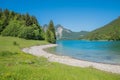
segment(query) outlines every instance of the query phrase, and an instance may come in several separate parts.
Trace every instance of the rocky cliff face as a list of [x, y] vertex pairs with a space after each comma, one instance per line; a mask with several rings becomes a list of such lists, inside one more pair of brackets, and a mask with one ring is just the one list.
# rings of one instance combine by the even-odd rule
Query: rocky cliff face
[[44, 27], [43, 28], [43, 29], [45, 33], [48, 27], [48, 25], [46, 24], [42, 26]]
[[56, 33], [57, 39], [61, 39], [62, 37], [63, 27], [57, 27], [56, 29]]
[[56, 31], [56, 35], [58, 40], [63, 38], [64, 37], [64, 33], [71, 33], [72, 31], [68, 29], [65, 28], [59, 24], [55, 26]]

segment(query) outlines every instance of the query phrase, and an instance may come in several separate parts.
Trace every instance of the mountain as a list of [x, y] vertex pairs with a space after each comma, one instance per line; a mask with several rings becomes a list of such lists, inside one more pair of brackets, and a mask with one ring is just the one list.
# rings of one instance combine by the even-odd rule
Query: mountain
[[120, 40], [120, 17], [118, 17], [118, 18], [114, 20], [108, 24], [91, 32], [83, 38], [85, 39], [92, 40]]
[[80, 39], [78, 38], [82, 37], [88, 33], [87, 31], [74, 32], [68, 29], [67, 29], [60, 25], [56, 25], [55, 29], [56, 27], [56, 33], [57, 39]]
[[[57, 41], [58, 40], [62, 40], [60, 39], [64, 40], [67, 39], [65, 40], [74, 39], [78, 39], [82, 37], [88, 33], [87, 31], [74, 32], [70, 30], [63, 27], [63, 26], [59, 24], [55, 26], [56, 34]], [[46, 31], [46, 30], [48, 26], [48, 25], [45, 24], [43, 27], [43, 30]]]
[[48, 25], [46, 24], [42, 26], [44, 27], [43, 28], [43, 29], [45, 33], [48, 27]]
[[68, 29], [65, 28], [59, 24], [55, 26], [56, 31], [56, 35], [57, 39], [63, 39], [65, 36], [65, 34], [69, 34], [73, 32], [72, 31]]

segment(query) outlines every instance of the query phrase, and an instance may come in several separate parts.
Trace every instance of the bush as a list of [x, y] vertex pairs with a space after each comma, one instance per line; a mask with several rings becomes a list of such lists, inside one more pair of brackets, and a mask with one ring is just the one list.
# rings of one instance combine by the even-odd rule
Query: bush
[[19, 44], [15, 41], [14, 40], [13, 45], [18, 46]]

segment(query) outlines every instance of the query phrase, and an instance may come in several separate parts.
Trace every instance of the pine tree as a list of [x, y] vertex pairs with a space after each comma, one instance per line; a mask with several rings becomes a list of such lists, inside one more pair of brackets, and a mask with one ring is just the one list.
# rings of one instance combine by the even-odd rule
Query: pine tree
[[49, 24], [48, 28], [53, 34], [55, 39], [56, 39], [55, 30], [53, 21], [51, 20]]
[[4, 14], [8, 19], [9, 17], [9, 13], [11, 12], [7, 9], [4, 10]]
[[30, 15], [27, 13], [25, 16], [25, 17], [26, 26], [30, 26], [34, 23], [32, 23]]
[[46, 40], [47, 41], [51, 43], [56, 43], [56, 38], [54, 25], [53, 21], [51, 20], [49, 24], [48, 29], [47, 29], [45, 38]]
[[35, 16], [31, 16], [31, 19], [32, 23], [38, 25], [38, 22]]

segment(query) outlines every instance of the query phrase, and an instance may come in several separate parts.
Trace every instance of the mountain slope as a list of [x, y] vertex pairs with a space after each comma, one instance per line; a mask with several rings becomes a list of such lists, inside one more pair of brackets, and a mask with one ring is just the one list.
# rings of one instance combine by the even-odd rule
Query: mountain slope
[[84, 39], [95, 40], [120, 40], [120, 17], [116, 19], [108, 24], [104, 26], [89, 33], [89, 34], [84, 37]]

